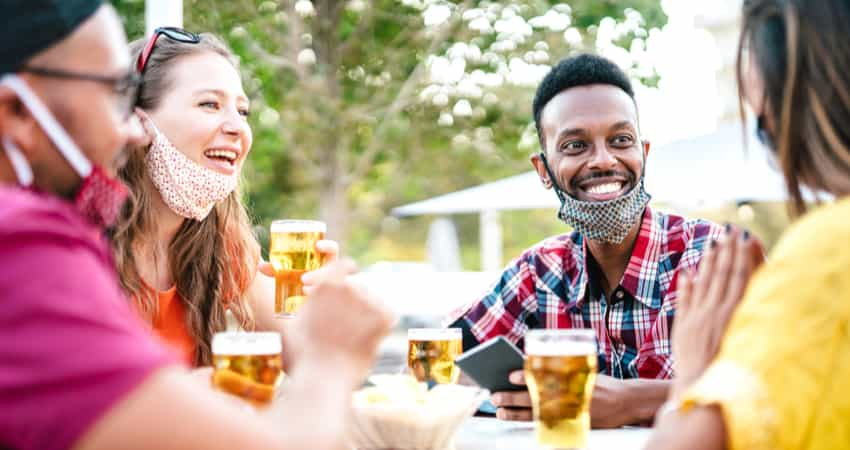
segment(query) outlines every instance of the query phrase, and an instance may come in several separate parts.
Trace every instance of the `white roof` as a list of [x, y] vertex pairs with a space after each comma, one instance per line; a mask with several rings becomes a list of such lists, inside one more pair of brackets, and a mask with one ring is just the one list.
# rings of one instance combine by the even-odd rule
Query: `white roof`
[[551, 190], [547, 190], [541, 185], [540, 180], [535, 171], [521, 174], [414, 203], [395, 208], [392, 211], [394, 215], [403, 216], [437, 214], [448, 214], [478, 212], [488, 210], [513, 210], [558, 208], [559, 204], [557, 197]]
[[[646, 172], [646, 187], [654, 202], [667, 204], [686, 209], [718, 205], [729, 202], [752, 201], [784, 201], [787, 197], [781, 175], [771, 165], [769, 151], [754, 139], [750, 130], [745, 134], [748, 141], [746, 152], [743, 143], [744, 135], [739, 124], [728, 124], [707, 135], [676, 141], [650, 150]], [[393, 214], [399, 216], [469, 213], [491, 210], [550, 209], [559, 207], [559, 201], [553, 191], [544, 189], [535, 170], [525, 173], [395, 208]]]
[[[654, 201], [678, 206], [687, 209], [710, 206], [717, 206], [725, 203], [746, 201], [757, 202], [785, 201], [787, 194], [782, 176], [775, 168], [771, 152], [757, 141], [751, 129], [744, 134], [739, 123], [724, 125], [707, 135], [675, 141], [650, 151], [647, 164], [646, 186]], [[742, 143], [747, 138], [746, 149]]]

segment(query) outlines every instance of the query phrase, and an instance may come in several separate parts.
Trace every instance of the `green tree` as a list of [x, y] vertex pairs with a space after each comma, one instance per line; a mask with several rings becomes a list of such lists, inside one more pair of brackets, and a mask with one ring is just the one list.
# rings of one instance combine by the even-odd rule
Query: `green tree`
[[[243, 78], [252, 100], [255, 141], [246, 175], [250, 205], [261, 223], [276, 217], [317, 214], [330, 225], [331, 236], [363, 251], [391, 206], [526, 170], [528, 151], [536, 143], [530, 126], [530, 100], [536, 84], [553, 61], [575, 52], [600, 48], [619, 49], [619, 62], [631, 66], [632, 74], [652, 84], [655, 72], [630, 59], [640, 47], [649, 29], [663, 25], [666, 19], [657, 0], [620, 1], [576, 0], [563, 3], [544, 1], [345, 0], [228, 0], [184, 0], [184, 16], [187, 29], [209, 31], [224, 37], [241, 58]], [[139, 37], [143, 29], [143, 0], [113, 0], [133, 37]], [[598, 30], [615, 30], [600, 41]]]

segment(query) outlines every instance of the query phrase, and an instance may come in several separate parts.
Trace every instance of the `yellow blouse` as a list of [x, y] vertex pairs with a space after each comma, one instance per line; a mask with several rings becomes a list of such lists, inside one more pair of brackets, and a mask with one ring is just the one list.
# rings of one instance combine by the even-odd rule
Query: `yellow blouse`
[[683, 399], [683, 406], [715, 404], [721, 408], [728, 436], [728, 447], [735, 450], [782, 449], [800, 449], [823, 450], [850, 449], [850, 334], [847, 329], [850, 316], [850, 198], [846, 197], [836, 203], [820, 207], [804, 216], [788, 230], [773, 251], [769, 260], [754, 276], [730, 325], [716, 360]]

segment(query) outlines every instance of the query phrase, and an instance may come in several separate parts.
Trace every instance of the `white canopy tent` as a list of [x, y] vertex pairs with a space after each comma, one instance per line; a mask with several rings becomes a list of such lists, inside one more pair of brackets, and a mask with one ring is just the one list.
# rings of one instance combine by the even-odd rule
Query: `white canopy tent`
[[722, 125], [714, 132], [703, 136], [675, 141], [650, 151], [647, 163], [646, 181], [647, 187], [655, 202], [667, 204], [685, 210], [717, 206], [734, 202], [766, 202], [783, 201], [788, 197], [782, 176], [774, 166], [774, 160], [769, 150], [759, 143], [750, 129], [744, 133], [739, 123]]
[[[743, 133], [740, 123], [725, 124], [708, 135], [676, 141], [650, 150], [646, 172], [647, 191], [652, 195], [654, 203], [660, 203], [684, 210], [710, 207], [735, 202], [764, 202], [785, 200], [787, 196], [781, 175], [771, 167], [769, 151], [754, 139], [751, 132]], [[530, 171], [522, 174], [395, 208], [392, 212], [395, 216], [441, 215], [477, 212], [480, 216], [480, 238], [482, 271], [497, 270], [501, 267], [501, 228], [499, 222], [499, 210], [555, 209], [560, 205], [554, 193], [543, 188], [536, 172]], [[746, 149], [744, 145], [745, 135], [747, 140]]]

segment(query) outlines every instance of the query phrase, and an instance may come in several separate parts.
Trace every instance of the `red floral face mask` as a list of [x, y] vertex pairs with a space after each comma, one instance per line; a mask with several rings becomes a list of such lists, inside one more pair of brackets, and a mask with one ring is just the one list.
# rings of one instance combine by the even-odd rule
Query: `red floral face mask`
[[[8, 74], [0, 78], [0, 85], [8, 87], [15, 92], [60, 152], [82, 179], [74, 199], [74, 204], [80, 213], [98, 227], [105, 228], [113, 226], [128, 195], [127, 188], [118, 180], [108, 175], [102, 168], [91, 163], [36, 95], [28, 86], [25, 81], [13, 74]], [[18, 179], [19, 184], [29, 187], [33, 181], [33, 173], [23, 154], [10, 139], [3, 139], [3, 145]]]

